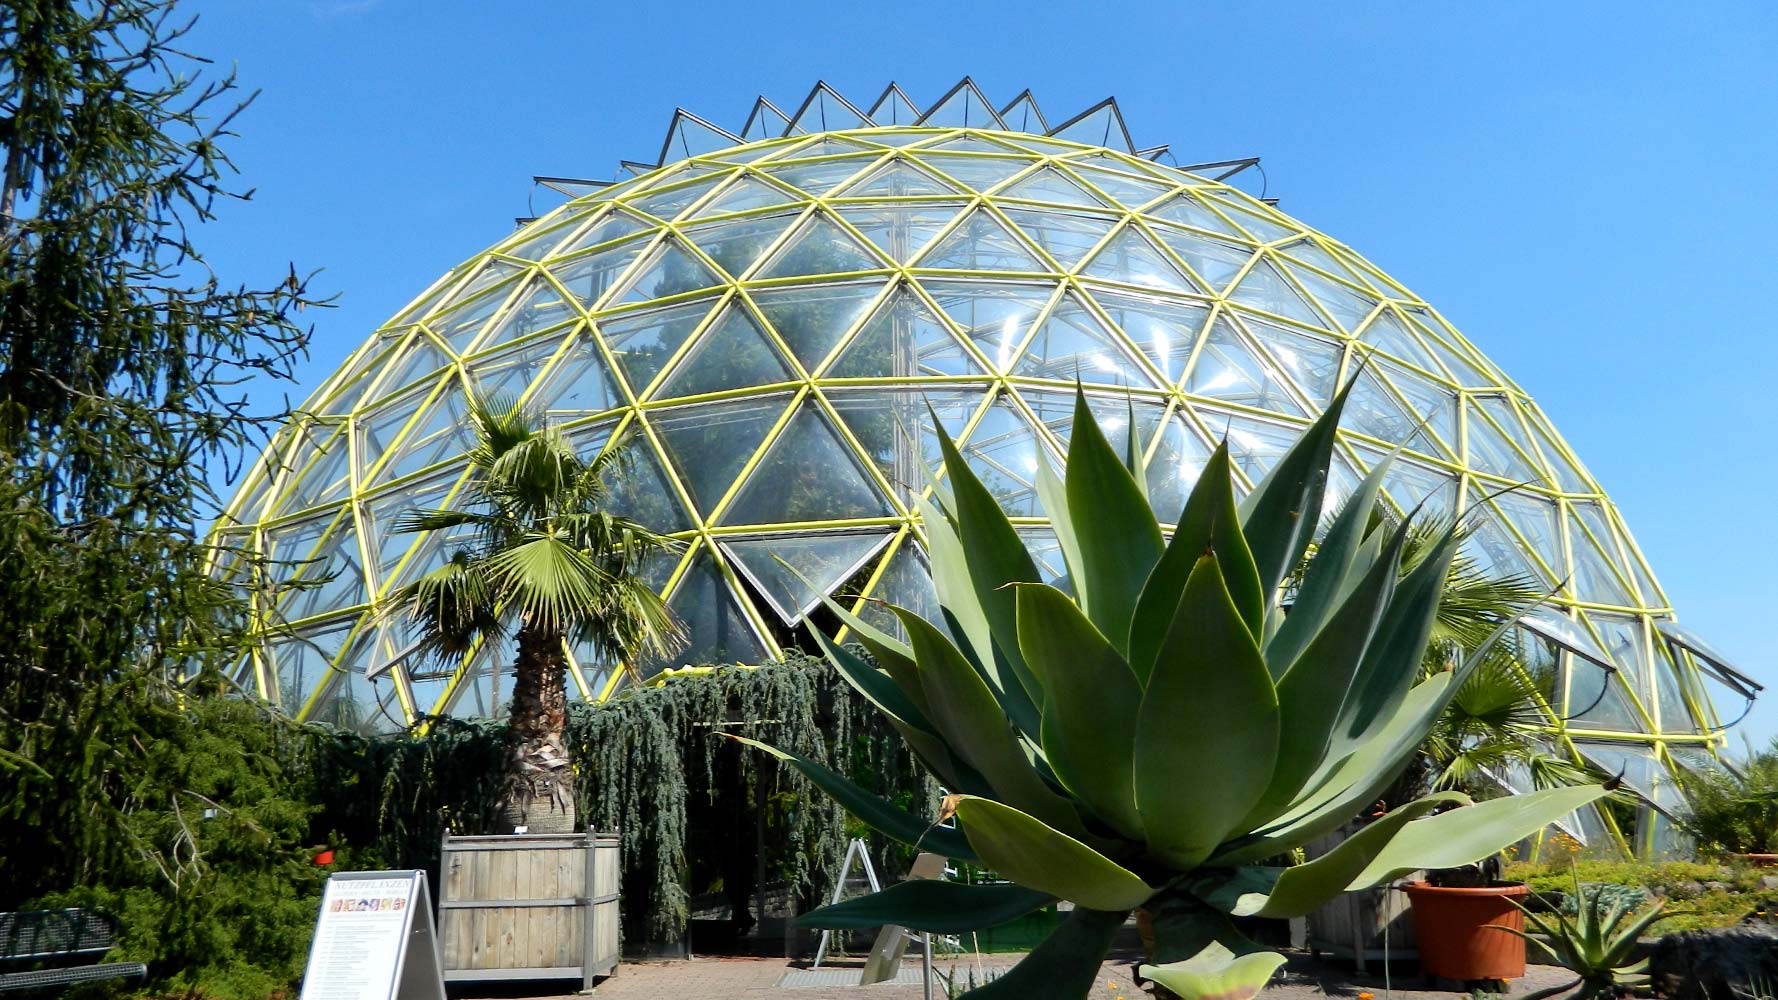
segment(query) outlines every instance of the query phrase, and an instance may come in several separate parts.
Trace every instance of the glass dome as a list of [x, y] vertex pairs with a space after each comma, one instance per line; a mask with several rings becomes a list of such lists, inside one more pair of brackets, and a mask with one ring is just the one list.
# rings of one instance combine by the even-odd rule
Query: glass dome
[[[1082, 382], [1113, 439], [1134, 432], [1157, 517], [1170, 525], [1212, 444], [1226, 436], [1243, 480], [1260, 476], [1345, 379], [1358, 380], [1341, 432], [1334, 490], [1346, 491], [1391, 447], [1405, 445], [1386, 488], [1393, 505], [1467, 514], [1475, 563], [1560, 588], [1529, 649], [1559, 666], [1547, 709], [1558, 738], [1616, 769], [1624, 757], [1651, 787], [1672, 754], [1708, 746], [1718, 725], [1689, 660], [1668, 648], [1654, 627], [1671, 609], [1613, 505], [1533, 401], [1430, 306], [1344, 245], [1218, 179], [1229, 170], [1171, 168], [1133, 150], [1113, 103], [1049, 130], [1028, 94], [995, 113], [967, 81], [923, 116], [893, 87], [867, 116], [821, 86], [794, 116], [761, 101], [741, 137], [677, 113], [659, 165], [570, 201], [452, 270], [367, 340], [282, 432], [233, 500], [220, 537], [284, 563], [276, 579], [251, 581], [268, 640], [240, 679], [296, 715], [369, 729], [391, 729], [421, 715], [495, 713], [510, 687], [510, 650], [486, 648], [444, 672], [404, 660], [408, 637], [374, 618], [381, 596], [445, 560], [449, 541], [390, 531], [403, 509], [452, 506], [466, 477], [466, 391], [518, 395], [591, 451], [621, 437], [630, 451], [614, 506], [684, 541], [682, 556], [648, 568], [691, 634], [690, 649], [647, 674], [681, 664], [760, 661], [777, 655], [818, 601], [796, 574], [882, 618], [873, 598], [928, 611], [935, 606], [913, 503], [937, 457], [928, 406], [1023, 529], [1034, 555], [1059, 572], [1062, 563], [1031, 486], [1037, 454], [1065, 447], [1075, 381]], [[623, 672], [575, 658], [570, 688], [589, 700], [610, 696]]]

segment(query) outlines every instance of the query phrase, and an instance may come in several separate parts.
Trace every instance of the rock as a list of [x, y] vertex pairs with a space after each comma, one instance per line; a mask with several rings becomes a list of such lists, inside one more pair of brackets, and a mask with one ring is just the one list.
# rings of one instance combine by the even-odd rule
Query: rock
[[1765, 875], [1760, 877], [1760, 890], [1765, 891], [1778, 890], [1778, 875]]
[[1674, 1000], [1735, 1000], [1748, 995], [1755, 985], [1778, 982], [1778, 925], [1756, 923], [1718, 929], [1686, 931], [1665, 935], [1652, 943], [1650, 974], [1663, 995]]
[[1676, 881], [1670, 885], [1659, 887], [1655, 891], [1664, 896], [1680, 900], [1693, 899], [1705, 892], [1705, 886], [1700, 882], [1693, 880]]
[[1720, 892], [1726, 892], [1731, 891], [1733, 887], [1729, 883], [1718, 881], [1706, 881], [1701, 884], [1703, 891]]

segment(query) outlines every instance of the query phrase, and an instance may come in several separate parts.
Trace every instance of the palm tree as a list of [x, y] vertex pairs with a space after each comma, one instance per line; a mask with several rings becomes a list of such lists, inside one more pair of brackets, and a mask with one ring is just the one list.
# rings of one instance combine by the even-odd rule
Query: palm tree
[[498, 805], [502, 826], [538, 833], [574, 831], [574, 771], [566, 738], [565, 644], [569, 639], [632, 670], [638, 658], [672, 652], [683, 635], [662, 601], [635, 575], [644, 559], [674, 546], [670, 539], [604, 509], [605, 477], [625, 453], [615, 440], [589, 461], [581, 459], [558, 428], [537, 424], [516, 401], [471, 398], [470, 411], [478, 442], [469, 455], [472, 477], [468, 487], [481, 510], [408, 512], [394, 525], [397, 531], [443, 531], [467, 527], [475, 530], [472, 544], [453, 553], [446, 564], [394, 593], [390, 614], [402, 614], [419, 627], [418, 656], [454, 664], [483, 643], [498, 642], [517, 632], [508, 757]]

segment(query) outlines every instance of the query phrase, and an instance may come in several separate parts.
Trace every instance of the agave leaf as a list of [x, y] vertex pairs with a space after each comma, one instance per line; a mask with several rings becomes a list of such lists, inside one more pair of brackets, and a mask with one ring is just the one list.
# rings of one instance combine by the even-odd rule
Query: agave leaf
[[1208, 548], [1216, 550], [1226, 583], [1242, 617], [1254, 635], [1262, 633], [1267, 602], [1236, 514], [1227, 445], [1224, 441], [1208, 459], [1182, 511], [1171, 540], [1144, 585], [1134, 613], [1128, 647], [1130, 665], [1145, 685], [1176, 611], [1197, 558]]
[[1355, 378], [1342, 388], [1323, 413], [1289, 449], [1238, 507], [1243, 531], [1251, 547], [1263, 594], [1272, 595], [1300, 562], [1318, 524], [1338, 422], [1351, 389], [1356, 383]]
[[1256, 952], [1237, 956], [1219, 944], [1211, 944], [1197, 956], [1186, 961], [1167, 965], [1142, 965], [1137, 973], [1154, 981], [1184, 1000], [1250, 1000], [1263, 990], [1286, 960], [1283, 955], [1273, 952]]
[[859, 787], [848, 779], [817, 763], [750, 738], [724, 734], [733, 740], [766, 752], [797, 769], [859, 819], [880, 832], [904, 844], [957, 859], [975, 861], [979, 859], [970, 844], [958, 830], [936, 825], [895, 806]]
[[1266, 793], [1244, 818], [1246, 829], [1267, 819], [1290, 802], [1305, 783], [1325, 762], [1344, 703], [1393, 596], [1400, 554], [1408, 533], [1405, 525], [1396, 530], [1386, 552], [1310, 641], [1296, 661], [1283, 671], [1277, 685], [1280, 721], [1280, 739], [1276, 766]]
[[1041, 738], [1046, 757], [1063, 786], [1126, 836], [1140, 840], [1143, 829], [1133, 786], [1133, 731], [1123, 720], [1135, 719], [1144, 693], [1125, 661], [1071, 599], [1048, 585], [1022, 585], [1016, 588], [1020, 650], [1046, 691]]
[[1556, 964], [1571, 967], [1571, 960], [1540, 938], [1527, 933], [1523, 930], [1500, 924], [1484, 924], [1483, 928], [1498, 930], [1514, 935], [1535, 946], [1551, 958]]
[[1104, 636], [1110, 637], [1120, 654], [1127, 653], [1132, 619], [1144, 583], [1164, 550], [1164, 542], [1153, 512], [1132, 475], [1104, 435], [1086, 401], [1085, 393], [1077, 388], [1072, 434], [1066, 461], [1065, 487], [1072, 531], [1078, 542], [1082, 573], [1074, 582], [1074, 589], [1087, 616]]
[[1539, 790], [1478, 803], [1407, 824], [1347, 886], [1351, 890], [1370, 888], [1413, 870], [1452, 868], [1477, 861], [1608, 794], [1601, 784]]
[[1056, 535], [1074, 589], [1078, 592], [1086, 573], [1079, 541], [1074, 531], [1066, 489], [1062, 479], [1056, 472], [1044, 450], [1040, 448], [1036, 450], [1037, 469], [1034, 475], [1034, 483], [1039, 501]]
[[963, 995], [970, 1000], [1075, 1000], [1088, 994], [1097, 979], [1105, 956], [1118, 930], [1126, 921], [1127, 911], [1103, 911], [1076, 906], [1047, 938], [1006, 974], [986, 985]]
[[823, 929], [855, 929], [894, 925], [931, 933], [952, 934], [983, 929], [1020, 917], [1053, 901], [1051, 896], [1014, 884], [967, 885], [938, 879], [912, 879], [871, 894], [818, 908], [798, 918], [799, 926]]
[[1198, 558], [1157, 658], [1135, 720], [1135, 797], [1151, 851], [1181, 869], [1189, 870], [1209, 856], [1261, 797], [1270, 782], [1279, 748], [1278, 698], [1257, 643], [1230, 596], [1213, 552]]
[[1154, 891], [1140, 877], [1073, 837], [1010, 805], [972, 796], [962, 796], [956, 809], [966, 837], [984, 864], [1015, 883], [1097, 910], [1126, 911], [1142, 904]]
[[1071, 801], [1052, 790], [1032, 765], [993, 694], [956, 647], [923, 618], [905, 609], [893, 608], [910, 637], [932, 713], [931, 720], [954, 754], [984, 777], [999, 799], [1015, 805], [1072, 834], [1085, 835]]
[[[1369, 824], [1324, 855], [1301, 865], [1283, 869], [1267, 895], [1248, 892], [1237, 896], [1227, 911], [1236, 916], [1256, 916], [1268, 918], [1286, 918], [1304, 916], [1338, 895], [1388, 847], [1389, 843], [1405, 825], [1425, 815], [1441, 805], [1468, 802], [1467, 796], [1454, 792], [1442, 792], [1408, 803]], [[1227, 897], [1213, 898], [1199, 894], [1221, 908], [1228, 902]]]
[[1619, 933], [1607, 955], [1607, 962], [1626, 973], [1637, 973], [1647, 967], [1648, 962], [1646, 958], [1632, 965], [1623, 964], [1644, 932], [1654, 924], [1668, 916], [1665, 912], [1665, 902], [1660, 902], [1634, 919]]
[[1285, 665], [1294, 663], [1343, 601], [1345, 592], [1365, 575], [1369, 567], [1358, 568], [1355, 564], [1367, 539], [1366, 532], [1385, 476], [1395, 457], [1393, 452], [1374, 467], [1357, 489], [1345, 502], [1321, 541], [1303, 576], [1290, 610], [1276, 635], [1266, 642], [1265, 651], [1269, 662]]

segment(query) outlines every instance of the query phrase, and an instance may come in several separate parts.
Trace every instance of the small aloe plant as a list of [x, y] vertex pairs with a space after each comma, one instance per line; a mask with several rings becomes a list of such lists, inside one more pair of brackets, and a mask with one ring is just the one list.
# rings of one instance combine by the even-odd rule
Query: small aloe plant
[[1520, 929], [1498, 925], [1486, 925], [1519, 936], [1549, 956], [1554, 962], [1578, 974], [1579, 978], [1569, 983], [1528, 994], [1525, 1000], [1536, 1000], [1566, 994], [1576, 998], [1607, 998], [1619, 996], [1625, 989], [1648, 985], [1649, 958], [1630, 960], [1640, 936], [1665, 916], [1663, 900], [1632, 919], [1633, 909], [1621, 897], [1606, 906], [1604, 893], [1584, 893], [1577, 872], [1574, 876], [1576, 912], [1572, 917], [1562, 913], [1539, 914], [1510, 899], [1524, 914], [1528, 924], [1544, 937], [1533, 936]]
[[1209, 458], [1169, 539], [1146, 503], [1137, 448], [1115, 449], [1079, 395], [1063, 475], [1040, 461], [1035, 483], [1068, 565], [1066, 589], [1047, 584], [1003, 510], [938, 427], [946, 478], [921, 511], [944, 627], [893, 606], [906, 642], [830, 604], [876, 663], [818, 636], [834, 666], [884, 714], [950, 792], [939, 817], [915, 816], [803, 758], [748, 740], [801, 770], [861, 820], [905, 843], [991, 868], [1010, 881], [1002, 886], [915, 880], [805, 914], [804, 925], [840, 929], [892, 924], [943, 934], [983, 929], [1063, 899], [1075, 905], [1061, 925], [1013, 970], [969, 996], [1026, 1000], [1085, 996], [1119, 925], [1138, 907], [1151, 917], [1156, 953], [1140, 973], [1184, 998], [1252, 998], [1285, 961], [1241, 935], [1230, 917], [1300, 917], [1345, 891], [1380, 885], [1409, 871], [1471, 864], [1605, 794], [1600, 786], [1565, 787], [1475, 804], [1458, 792], [1438, 792], [1394, 809], [1319, 858], [1293, 867], [1273, 861], [1349, 822], [1400, 774], [1480, 657], [1420, 681], [1420, 665], [1458, 539], [1452, 529], [1411, 565], [1403, 555], [1411, 523], [1377, 523], [1371, 516], [1388, 464], [1380, 462], [1332, 521], [1300, 575], [1320, 517], [1343, 392], [1239, 504], [1225, 444]]

